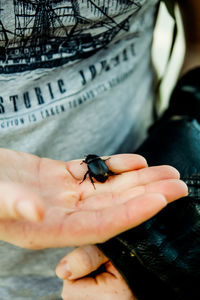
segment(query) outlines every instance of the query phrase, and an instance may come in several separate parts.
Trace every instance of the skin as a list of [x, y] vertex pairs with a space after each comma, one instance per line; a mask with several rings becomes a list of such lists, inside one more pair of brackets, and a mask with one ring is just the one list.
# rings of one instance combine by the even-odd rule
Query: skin
[[[109, 168], [121, 176], [111, 176], [104, 184], [97, 182], [95, 191], [89, 179], [80, 184], [87, 169], [87, 165], [81, 165], [81, 160], [67, 162], [57, 161], [28, 154], [4, 149], [0, 149], [0, 203], [1, 207], [0, 218], [0, 239], [23, 248], [36, 249], [92, 244], [105, 241], [115, 235], [139, 224], [159, 211], [166, 206], [168, 202], [173, 201], [181, 195], [187, 193], [187, 188], [183, 182], [178, 180], [179, 174], [174, 168], [166, 166], [161, 167], [147, 168], [145, 159], [141, 156], [128, 154], [112, 156], [108, 163]], [[177, 196], [172, 195], [165, 195], [165, 189], [175, 186], [179, 189]], [[159, 189], [160, 182], [164, 185], [163, 189]], [[149, 184], [153, 183], [153, 187], [149, 191]]]
[[[56, 270], [57, 276], [63, 279], [63, 287], [62, 296], [64, 300], [79, 300], [77, 299], [87, 300], [94, 299], [94, 295], [97, 300], [103, 299], [116, 300], [120, 299], [127, 300], [135, 300], [136, 298], [132, 293], [125, 281], [113, 265], [95, 245], [86, 245], [76, 249], [62, 259], [58, 265]], [[156, 190], [163, 194], [168, 201], [179, 197], [184, 192], [178, 181], [174, 179], [168, 179], [155, 182], [150, 182], [145, 186], [145, 190], [152, 194]], [[136, 194], [144, 192], [144, 187], [139, 186], [135, 186], [135, 188], [131, 189], [131, 192]], [[104, 266], [104, 270], [99, 272], [94, 276], [91, 272], [95, 271], [102, 265]], [[145, 206], [140, 206], [142, 212]], [[99, 200], [104, 200], [103, 197]]]
[[[51, 247], [59, 247], [92, 244], [104, 241], [119, 233], [137, 225], [149, 218], [165, 207], [167, 203], [175, 200], [187, 194], [187, 188], [179, 179], [179, 174], [172, 168], [165, 166], [153, 168], [146, 168], [146, 163], [143, 158], [132, 155], [113, 156], [109, 161], [109, 166], [114, 172], [122, 174], [120, 176], [112, 177], [104, 184], [96, 183], [97, 188], [95, 192], [90, 182], [86, 181], [81, 185], [78, 185], [87, 170], [85, 166], [80, 166], [80, 161], [61, 162], [4, 149], [0, 149], [0, 239], [21, 247], [32, 249], [41, 249]], [[80, 299], [84, 300], [96, 299], [131, 300], [135, 298], [118, 272], [107, 259], [95, 246], [88, 245], [77, 249], [68, 256], [64, 258], [57, 268], [57, 275], [64, 279], [62, 299]], [[200, 64], [199, 57], [199, 15], [200, 9], [198, 0], [182, 0], [180, 4], [186, 30], [186, 55], [182, 73]], [[106, 270], [95, 277], [88, 276], [91, 272], [103, 264]]]
[[[77, 248], [73, 251], [64, 258], [63, 258], [58, 266], [56, 271], [60, 278], [64, 279], [64, 282], [62, 294], [62, 298], [66, 300], [76, 300], [81, 299], [86, 300], [93, 300], [95, 294], [95, 300], [101, 300], [103, 299], [108, 300], [112, 299], [119, 300], [137, 300], [135, 296], [132, 293], [122, 276], [112, 264], [95, 245], [88, 245]], [[97, 267], [101, 266], [103, 263], [104, 269], [102, 272], [98, 272], [96, 276], [91, 276], [87, 274], [97, 269]]]
[[[94, 294], [96, 299], [103, 299], [116, 300], [120, 299], [127, 300], [137, 300], [119, 273], [98, 248], [90, 245], [87, 246], [78, 248], [62, 259], [58, 266], [56, 271], [58, 276], [63, 279], [63, 289], [62, 296], [64, 300], [79, 300], [77, 299], [87, 300], [94, 299]], [[184, 75], [187, 71], [200, 66], [200, 0], [181, 0], [177, 1], [182, 15], [183, 23], [185, 34], [186, 47], [185, 56], [180, 76]], [[88, 275], [93, 271], [97, 270], [102, 264], [104, 267], [104, 272], [99, 273], [96, 277]]]

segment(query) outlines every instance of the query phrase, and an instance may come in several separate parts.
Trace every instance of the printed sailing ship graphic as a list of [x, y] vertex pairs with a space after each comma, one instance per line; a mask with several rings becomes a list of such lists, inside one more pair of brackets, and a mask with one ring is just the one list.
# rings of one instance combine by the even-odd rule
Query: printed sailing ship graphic
[[20, 72], [37, 68], [49, 68], [58, 66], [71, 61], [90, 56], [93, 53], [110, 43], [117, 34], [122, 30], [129, 31], [129, 20], [141, 7], [138, 1], [124, 0], [62, 0], [13, 0], [13, 15], [15, 19], [15, 27], [12, 31], [4, 25], [1, 17], [2, 11], [7, 8], [0, 6], [0, 73], [11, 73]]

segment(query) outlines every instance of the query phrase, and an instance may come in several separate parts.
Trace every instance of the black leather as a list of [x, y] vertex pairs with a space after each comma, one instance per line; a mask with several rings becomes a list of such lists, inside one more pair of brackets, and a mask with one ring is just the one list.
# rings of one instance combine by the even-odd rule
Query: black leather
[[184, 75], [178, 82], [172, 94], [169, 107], [165, 114], [163, 119], [169, 118], [170, 116], [175, 115], [182, 115], [190, 116], [194, 118], [200, 122], [200, 68], [196, 68], [189, 72]]
[[[151, 128], [148, 139], [144, 143], [136, 152], [142, 155], [147, 159], [149, 165], [169, 164], [175, 167], [179, 170], [182, 179], [188, 184], [189, 190], [188, 196], [172, 203], [154, 217], [139, 226], [124, 233], [98, 246], [111, 260], [116, 267], [123, 275], [133, 292], [139, 300], [195, 300], [200, 299], [200, 125], [199, 121], [200, 111], [200, 68], [186, 75], [176, 87], [172, 95], [169, 108], [161, 120]], [[186, 77], [190, 78], [194, 75], [194, 80], [186, 81]], [[193, 89], [196, 94], [189, 95]], [[182, 88], [187, 85], [187, 89]], [[181, 108], [182, 100], [184, 104]]]

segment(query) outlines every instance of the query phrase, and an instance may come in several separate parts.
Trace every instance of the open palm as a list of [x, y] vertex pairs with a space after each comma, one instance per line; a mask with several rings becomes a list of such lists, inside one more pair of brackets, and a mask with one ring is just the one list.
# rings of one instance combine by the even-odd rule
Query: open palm
[[[81, 160], [66, 162], [57, 161], [28, 154], [9, 150], [0, 149], [0, 201], [2, 209], [0, 215], [0, 239], [25, 248], [36, 249], [71, 246], [102, 242], [121, 232], [137, 225], [149, 218], [163, 208], [167, 203], [183, 196], [187, 193], [187, 188], [179, 179], [178, 172], [173, 168], [166, 166], [147, 168], [145, 160], [141, 156], [130, 154], [112, 156], [106, 163], [111, 170], [120, 175], [110, 177], [104, 184], [95, 182], [96, 190], [88, 179], [81, 184], [80, 183], [87, 169], [86, 164], [80, 165]], [[21, 208], [27, 208], [23, 217], [17, 211], [16, 207], [19, 207], [19, 202]], [[35, 216], [31, 215], [30, 202], [34, 210]], [[35, 222], [33, 218], [41, 221]]]

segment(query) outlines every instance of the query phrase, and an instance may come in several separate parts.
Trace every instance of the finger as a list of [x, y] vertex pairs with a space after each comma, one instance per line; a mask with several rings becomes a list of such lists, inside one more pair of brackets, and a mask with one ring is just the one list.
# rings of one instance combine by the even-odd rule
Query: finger
[[103, 184], [98, 182], [95, 183], [96, 188], [95, 191], [89, 179], [84, 181], [79, 187], [81, 196], [81, 200], [88, 198], [94, 195], [95, 196], [104, 192], [112, 191], [114, 193], [121, 192], [134, 187], [148, 184], [149, 183], [166, 179], [179, 179], [180, 175], [178, 171], [174, 168], [170, 166], [164, 166], [149, 167], [129, 172], [126, 172], [116, 176], [109, 177], [107, 181]]
[[11, 183], [7, 183], [1, 182], [0, 185], [0, 207], [1, 205], [0, 214], [0, 219], [25, 219], [31, 221], [39, 221], [43, 218], [44, 212], [44, 207], [40, 199], [34, 194], [29, 191], [23, 187], [19, 185]]
[[[167, 202], [164, 196], [160, 194], [153, 194], [145, 194], [141, 196], [136, 197], [127, 202], [117, 206], [113, 207], [109, 207], [102, 210], [94, 211], [79, 211], [74, 214], [69, 215], [63, 224], [62, 228], [59, 228], [61, 236], [64, 237], [68, 231], [68, 245], [75, 245], [94, 244], [98, 243], [103, 242], [116, 235], [131, 228], [136, 226], [150, 218], [167, 205]], [[61, 245], [65, 242], [62, 238]]]
[[95, 276], [91, 274], [91, 276], [84, 277], [80, 279], [76, 280], [64, 280], [62, 295], [62, 300], [79, 300], [77, 299], [86, 300], [95, 300], [110, 299], [123, 300], [121, 299], [137, 300], [130, 289], [128, 285], [124, 279], [114, 267], [109, 262], [105, 264], [106, 271], [99, 274]]
[[[69, 214], [65, 212], [58, 207], [56, 212], [54, 208], [45, 214], [46, 225], [39, 223], [35, 223], [27, 227], [25, 223], [19, 224], [16, 221], [15, 226], [11, 226], [7, 220], [3, 222], [2, 226], [9, 229], [9, 235], [4, 236], [3, 239], [16, 245], [23, 246], [23, 248], [34, 249], [62, 247], [79, 245], [94, 244], [103, 242], [120, 233], [136, 226], [150, 218], [167, 205], [167, 200], [162, 194], [148, 193], [134, 198], [124, 203], [103, 209], [97, 210], [78, 210]], [[25, 239], [21, 239], [20, 244], [18, 236], [16, 236], [16, 232], [20, 232], [20, 226], [23, 227], [22, 237], [26, 236]], [[184, 188], [178, 197], [182, 197], [186, 195], [186, 188]]]
[[[110, 170], [111, 170], [116, 173], [121, 173], [146, 167], [147, 165], [146, 159], [142, 157], [142, 156], [134, 154], [120, 154], [116, 155], [110, 156], [110, 158], [106, 160], [106, 164]], [[84, 164], [81, 164], [82, 160], [73, 160], [75, 161], [70, 161], [66, 163], [66, 169], [70, 172], [73, 177], [79, 180], [82, 180], [84, 175], [87, 171], [88, 169], [87, 164], [83, 163]], [[102, 157], [102, 159], [105, 159], [109, 157], [107, 157]]]
[[146, 193], [158, 193], [164, 195], [168, 203], [169, 203], [187, 194], [188, 189], [186, 185], [183, 181], [176, 179], [165, 179], [167, 180], [156, 181], [145, 185], [141, 185], [128, 189], [124, 191], [119, 191], [107, 192], [95, 195], [88, 198], [79, 202], [77, 206], [81, 209], [89, 210], [90, 209], [102, 209], [107, 207], [121, 204], [126, 202], [136, 197]]
[[79, 247], [74, 250], [71, 252], [61, 260], [56, 269], [56, 275], [62, 279], [68, 279], [72, 280], [83, 277], [98, 269], [101, 265], [108, 261], [108, 258], [94, 245], [87, 245], [85, 246]]
[[[80, 300], [78, 299], [85, 300], [100, 300], [104, 299], [104, 292], [102, 291], [102, 287], [99, 287], [96, 282], [95, 278], [89, 277], [85, 277], [78, 280], [73, 281], [69, 280], [65, 280], [64, 283], [62, 292], [61, 296], [63, 300]], [[102, 297], [103, 294], [103, 299]]]

